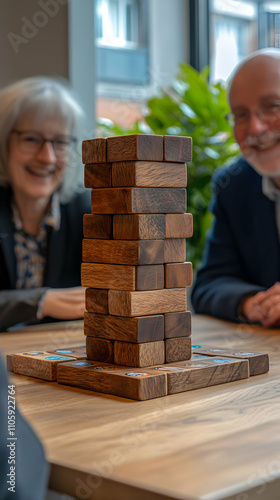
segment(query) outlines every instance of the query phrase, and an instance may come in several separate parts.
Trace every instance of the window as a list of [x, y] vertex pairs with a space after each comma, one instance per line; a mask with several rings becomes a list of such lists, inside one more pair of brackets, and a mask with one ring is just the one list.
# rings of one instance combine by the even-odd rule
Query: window
[[134, 48], [138, 47], [140, 43], [139, 36], [139, 28], [138, 24], [139, 16], [139, 4], [138, 0], [97, 0], [97, 44], [100, 46], [105, 46], [123, 48]]

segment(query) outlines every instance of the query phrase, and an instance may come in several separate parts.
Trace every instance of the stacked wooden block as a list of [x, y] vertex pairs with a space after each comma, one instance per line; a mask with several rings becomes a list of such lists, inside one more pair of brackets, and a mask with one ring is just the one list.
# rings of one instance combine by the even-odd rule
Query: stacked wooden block
[[92, 189], [92, 213], [84, 216], [83, 261], [81, 271], [81, 282], [86, 289], [86, 310], [84, 324], [88, 360], [106, 362], [133, 367], [144, 367], [191, 359], [191, 313], [186, 310], [186, 288], [192, 283], [192, 264], [186, 261], [186, 238], [192, 237], [192, 215], [186, 212], [187, 162], [191, 161], [191, 138], [186, 137], [143, 135], [126, 136], [95, 139], [83, 141], [83, 162], [85, 166], [85, 186]]

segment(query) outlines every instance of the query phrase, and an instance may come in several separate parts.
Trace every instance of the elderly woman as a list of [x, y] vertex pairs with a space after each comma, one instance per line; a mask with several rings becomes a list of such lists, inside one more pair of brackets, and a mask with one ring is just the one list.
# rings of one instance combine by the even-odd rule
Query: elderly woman
[[85, 306], [84, 289], [80, 286], [80, 277], [82, 226], [83, 213], [90, 212], [89, 194], [75, 185], [76, 192], [69, 180], [69, 173], [74, 174], [70, 162], [75, 157], [73, 148], [75, 141], [74, 132], [81, 110], [73, 98], [67, 86], [53, 79], [44, 77], [26, 78], [0, 91], [0, 331], [19, 323], [27, 324], [54, 319], [74, 319], [82, 317]]

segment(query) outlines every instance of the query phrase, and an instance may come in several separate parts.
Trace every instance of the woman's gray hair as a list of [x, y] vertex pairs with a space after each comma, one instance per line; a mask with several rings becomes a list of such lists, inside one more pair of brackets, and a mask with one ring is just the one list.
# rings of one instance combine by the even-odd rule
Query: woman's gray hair
[[[50, 117], [61, 120], [72, 135], [76, 133], [79, 118], [83, 115], [82, 109], [73, 96], [65, 80], [38, 76], [23, 79], [12, 84], [4, 88], [0, 91], [0, 186], [7, 186], [10, 184], [7, 161], [8, 151], [8, 143], [11, 132], [17, 122], [25, 116], [30, 114], [34, 119], [34, 123], [38, 122], [45, 118]], [[82, 167], [80, 155], [75, 149], [70, 155], [69, 161], [60, 190], [61, 201], [67, 202], [74, 194], [73, 184], [77, 187], [78, 170]], [[76, 182], [69, 182], [68, 173], [71, 173], [71, 177], [76, 177]]]

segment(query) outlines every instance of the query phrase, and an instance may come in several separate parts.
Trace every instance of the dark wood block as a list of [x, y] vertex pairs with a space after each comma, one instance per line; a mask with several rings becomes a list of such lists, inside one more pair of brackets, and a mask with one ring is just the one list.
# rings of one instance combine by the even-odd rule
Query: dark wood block
[[98, 361], [105, 362], [109, 363], [114, 362], [114, 341], [102, 338], [96, 338], [89, 336], [91, 337], [86, 337], [86, 346], [87, 358], [92, 361]]
[[87, 287], [85, 296], [86, 304], [86, 310], [95, 313], [104, 314], [108, 314], [108, 290], [104, 289], [100, 289], [88, 288]]
[[116, 239], [132, 240], [149, 239], [153, 240], [158, 239], [165, 239], [165, 214], [131, 214], [127, 215], [113, 215], [113, 238]]
[[83, 219], [83, 234], [85, 238], [108, 239], [112, 238], [112, 215], [92, 214], [84, 214]]
[[167, 289], [151, 291], [135, 291], [137, 292], [114, 290], [109, 290], [108, 294], [109, 308], [109, 314], [120, 316], [125, 316], [129, 317], [154, 315], [172, 312], [182, 311], [186, 310], [186, 288], [178, 288], [174, 289]]
[[192, 137], [172, 136], [164, 136], [164, 160], [174, 162], [191, 162], [192, 158]]
[[117, 162], [112, 164], [112, 186], [117, 187], [126, 187], [130, 186], [135, 187], [186, 187], [187, 183], [187, 168], [185, 163], [153, 162], [137, 161], [139, 162]]
[[99, 163], [107, 163], [107, 138], [97, 138], [95, 139], [91, 139], [82, 141], [82, 161], [84, 164]]
[[100, 338], [106, 338], [110, 340], [117, 340], [125, 342], [138, 343], [157, 341], [162, 341], [164, 338], [164, 324], [163, 315], [136, 317], [124, 317], [94, 314], [86, 312], [84, 316], [84, 331], [85, 335]]
[[148, 290], [164, 289], [164, 265], [146, 265], [144, 266], [136, 266], [136, 285], [135, 290], [143, 291]]
[[179, 262], [184, 262], [186, 259], [186, 241], [187, 240], [179, 238], [181, 239], [165, 239], [164, 242], [164, 262], [166, 263]]
[[107, 162], [128, 161], [144, 160], [153, 161], [163, 161], [163, 137], [159, 135], [150, 135], [136, 134], [132, 135], [111, 137], [107, 138]]
[[192, 285], [192, 262], [184, 262], [182, 263], [173, 263], [165, 264], [165, 288], [188, 287]]
[[214, 347], [208, 346], [193, 345], [192, 350], [193, 354], [208, 356], [221, 356], [229, 358], [247, 359], [249, 363], [250, 375], [251, 376], [267, 373], [269, 370], [269, 357], [267, 353], [249, 352], [231, 349]]
[[172, 394], [211, 386], [235, 381], [247, 378], [249, 377], [249, 364], [247, 360], [233, 360], [222, 358], [212, 358], [212, 363], [206, 360], [190, 360], [186, 362], [180, 362], [169, 365], [168, 364], [154, 368], [162, 373], [166, 373], [168, 381], [168, 394]]
[[14, 371], [13, 366], [13, 354], [7, 354], [6, 357], [6, 364], [7, 370], [12, 372]]
[[164, 262], [164, 252], [166, 240], [142, 240], [138, 241], [122, 240], [105, 240], [83, 239], [82, 256], [84, 262], [103, 263], [111, 264], [136, 265], [161, 264]]
[[93, 164], [86, 164], [84, 170], [84, 184], [86, 188], [97, 188], [112, 187], [112, 163], [95, 163]]
[[91, 208], [92, 213], [103, 214], [118, 214], [141, 213], [186, 213], [186, 188], [130, 188], [106, 188], [92, 189]]
[[132, 367], [145, 367], [165, 363], [165, 354], [164, 341], [157, 341], [139, 344], [133, 343], [116, 341], [114, 348], [114, 361], [116, 364], [129, 366]]
[[37, 378], [49, 381], [55, 381], [57, 377], [57, 366], [59, 363], [75, 359], [69, 356], [55, 355], [47, 352], [31, 351], [29, 352], [19, 353], [13, 354], [13, 368], [14, 372], [23, 375]]
[[47, 352], [52, 354], [70, 357], [70, 358], [74, 358], [78, 360], [81, 359], [86, 359], [87, 357], [86, 349], [86, 345], [82, 345], [84, 346], [78, 346], [66, 348], [64, 347], [56, 349], [57, 350], [47, 351]]
[[161, 373], [153, 369], [129, 368], [125, 368], [115, 365], [111, 365], [90, 361], [78, 361], [69, 363], [63, 363], [64, 366], [60, 365], [58, 371], [58, 381], [59, 383], [112, 395], [138, 400], [147, 400], [167, 395], [167, 377], [165, 373]]
[[185, 360], [189, 360], [191, 357], [191, 337], [181, 337], [175, 338], [168, 338], [164, 340], [165, 348], [165, 357], [166, 363], [171, 363]]
[[180, 312], [170, 313], [164, 314], [164, 334], [165, 338], [183, 337], [187, 337], [191, 335], [191, 311], [184, 311]]
[[182, 214], [166, 214], [166, 238], [188, 238], [193, 236], [193, 218], [192, 214], [188, 213]]

